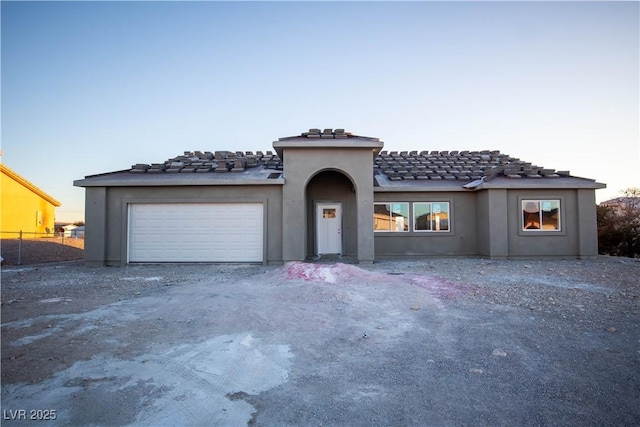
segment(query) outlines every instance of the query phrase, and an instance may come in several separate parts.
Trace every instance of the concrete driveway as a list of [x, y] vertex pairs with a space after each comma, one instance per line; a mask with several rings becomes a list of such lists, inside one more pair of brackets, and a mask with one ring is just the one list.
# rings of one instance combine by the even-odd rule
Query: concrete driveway
[[151, 265], [93, 269], [74, 263], [2, 269], [2, 424], [7, 426], [52, 425], [230, 426], [253, 425], [446, 426], [469, 425], [639, 425], [640, 417], [640, 262], [628, 259], [600, 258], [587, 261], [490, 261], [478, 259], [439, 259], [423, 261], [382, 261], [364, 269], [354, 265], [293, 263], [272, 267], [245, 265]]

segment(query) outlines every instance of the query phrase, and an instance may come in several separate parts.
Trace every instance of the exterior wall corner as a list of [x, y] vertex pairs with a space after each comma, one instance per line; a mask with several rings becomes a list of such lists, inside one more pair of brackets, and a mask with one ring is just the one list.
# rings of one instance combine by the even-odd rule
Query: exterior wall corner
[[486, 227], [488, 232], [487, 240], [488, 248], [488, 255], [493, 259], [502, 259], [509, 256], [509, 215], [507, 190], [503, 189], [493, 189], [488, 191], [487, 204], [486, 208], [488, 213], [486, 216], [486, 224], [479, 224], [479, 228]]
[[591, 189], [577, 189], [578, 246], [578, 257], [582, 259], [589, 257], [594, 257], [598, 255], [597, 215], [597, 209], [595, 199], [595, 191]]
[[107, 202], [107, 187], [87, 187], [85, 201], [85, 240], [84, 257], [86, 265], [96, 266], [101, 265], [105, 265], [106, 259], [106, 225], [108, 209]]

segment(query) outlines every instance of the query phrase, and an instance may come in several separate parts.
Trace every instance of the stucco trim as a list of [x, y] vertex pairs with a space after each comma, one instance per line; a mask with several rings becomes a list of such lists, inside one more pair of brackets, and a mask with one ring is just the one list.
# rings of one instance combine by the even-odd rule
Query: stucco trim
[[134, 186], [143, 187], [147, 186], [151, 187], [164, 186], [243, 186], [282, 185], [286, 182], [283, 177], [270, 179], [265, 176], [240, 176], [241, 174], [228, 173], [224, 174], [206, 174], [175, 174], [161, 175], [145, 174], [137, 175], [128, 173], [111, 176], [106, 176], [88, 177], [84, 179], [74, 181], [74, 186], [79, 187], [130, 187]]
[[606, 188], [605, 184], [582, 178], [571, 177], [530, 179], [526, 178], [518, 179], [499, 177], [483, 183], [474, 189], [466, 189], [462, 186], [467, 183], [463, 181], [445, 180], [440, 180], [436, 181], [430, 180], [422, 181], [408, 180], [390, 181], [385, 178], [381, 178], [379, 174], [374, 176], [378, 186], [374, 187], [374, 192], [378, 193], [391, 192], [432, 192], [436, 191], [459, 192], [477, 192], [498, 189], [516, 190], [523, 189], [529, 190], [580, 189], [599, 189]]
[[325, 148], [334, 149], [338, 148], [347, 149], [371, 149], [372, 157], [375, 158], [383, 148], [384, 143], [377, 138], [353, 137], [342, 139], [312, 139], [304, 137], [291, 137], [272, 142], [274, 147], [280, 158], [284, 160], [286, 148]]
[[305, 191], [310, 182], [318, 175], [324, 172], [336, 172], [340, 173], [349, 179], [353, 187], [355, 193], [357, 193], [358, 189], [357, 181], [353, 177], [353, 176], [346, 171], [342, 169], [335, 167], [326, 167], [328, 168], [319, 169], [315, 171], [309, 176], [304, 184]]

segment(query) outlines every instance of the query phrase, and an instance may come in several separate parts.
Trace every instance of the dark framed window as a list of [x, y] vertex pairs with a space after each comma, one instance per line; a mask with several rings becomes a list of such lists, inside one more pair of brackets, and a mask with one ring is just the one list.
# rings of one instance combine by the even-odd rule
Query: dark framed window
[[409, 202], [390, 202], [388, 203], [374, 203], [374, 211], [373, 226], [375, 232], [408, 232], [410, 223], [409, 214]]
[[522, 227], [522, 231], [528, 232], [547, 231], [561, 231], [561, 204], [559, 199], [525, 199], [521, 201]]
[[449, 202], [414, 202], [413, 205], [414, 231], [421, 232], [446, 232], [450, 231], [450, 206]]

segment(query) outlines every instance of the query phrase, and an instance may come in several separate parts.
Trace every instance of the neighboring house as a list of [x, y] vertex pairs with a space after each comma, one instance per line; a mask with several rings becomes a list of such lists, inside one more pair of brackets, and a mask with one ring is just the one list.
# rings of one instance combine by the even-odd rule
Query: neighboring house
[[619, 215], [632, 211], [640, 211], [640, 197], [619, 197], [602, 202], [598, 205], [611, 208]]
[[84, 238], [85, 228], [84, 226], [78, 226], [71, 230], [70, 232], [70, 236], [73, 238]]
[[387, 257], [478, 256], [497, 259], [544, 257], [589, 257], [597, 255], [595, 190], [606, 185], [528, 163], [496, 151], [436, 151], [386, 152], [380, 139], [353, 135], [341, 129], [312, 129], [297, 136], [282, 138], [272, 143], [275, 152], [189, 152], [161, 163], [133, 165], [131, 169], [89, 176], [73, 184], [86, 189], [86, 218], [85, 259], [88, 265], [121, 265], [145, 262], [250, 262], [277, 263], [337, 254], [365, 263]]
[[71, 237], [72, 233], [73, 230], [77, 228], [77, 226], [73, 224], [68, 224], [64, 225], [56, 226], [56, 230], [59, 236], [67, 237]]
[[23, 231], [24, 238], [44, 237], [45, 233], [53, 233], [55, 225], [55, 207], [60, 207], [61, 203], [5, 165], [0, 163], [0, 207], [1, 213], [0, 234], [2, 238], [18, 238], [18, 232]]

